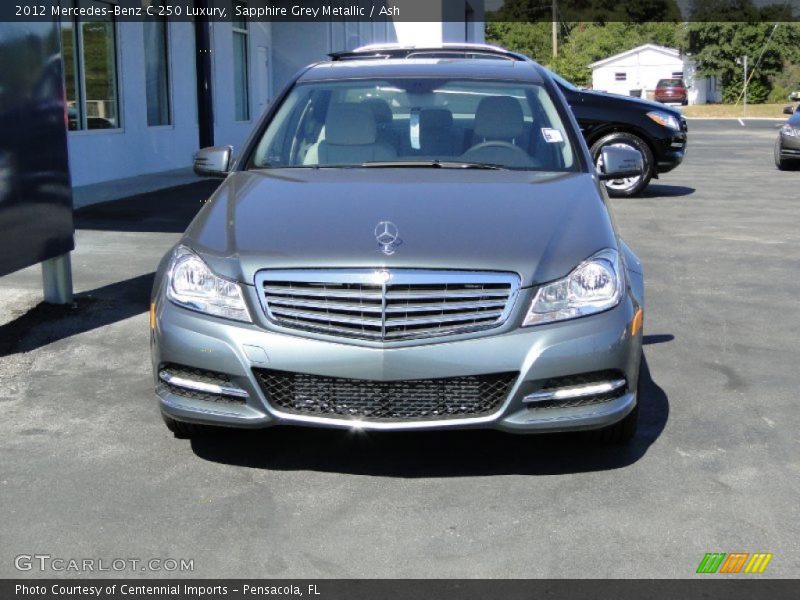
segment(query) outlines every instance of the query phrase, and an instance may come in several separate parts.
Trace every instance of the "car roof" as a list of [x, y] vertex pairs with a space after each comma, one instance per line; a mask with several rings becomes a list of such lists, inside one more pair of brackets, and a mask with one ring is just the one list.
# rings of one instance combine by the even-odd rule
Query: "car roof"
[[333, 52], [328, 55], [334, 60], [356, 60], [364, 58], [378, 59], [399, 58], [422, 58], [426, 54], [428, 58], [435, 57], [429, 55], [442, 55], [443, 58], [461, 54], [463, 58], [491, 57], [509, 60], [520, 60], [531, 61], [528, 57], [518, 53], [512, 52], [501, 47], [487, 44], [469, 43], [451, 43], [416, 45], [411, 45], [395, 43], [365, 45], [348, 51]]
[[392, 78], [436, 77], [470, 79], [518, 80], [533, 83], [542, 83], [543, 79], [538, 66], [532, 62], [518, 62], [507, 60], [450, 58], [446, 59], [436, 58], [404, 59], [370, 59], [324, 62], [313, 65], [299, 77], [299, 82], [383, 77]]

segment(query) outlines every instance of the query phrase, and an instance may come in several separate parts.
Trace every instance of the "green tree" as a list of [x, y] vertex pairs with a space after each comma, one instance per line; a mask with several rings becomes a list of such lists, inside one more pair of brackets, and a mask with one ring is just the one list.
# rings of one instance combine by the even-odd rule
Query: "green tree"
[[579, 23], [572, 27], [569, 37], [563, 45], [558, 58], [551, 64], [555, 71], [579, 85], [588, 85], [591, 80], [591, 72], [588, 67], [592, 63], [597, 61], [648, 43], [674, 47], [680, 26], [676, 23], [664, 22], [645, 23], [609, 22], [604, 25], [592, 23]]
[[551, 22], [488, 22], [486, 28], [486, 41], [530, 56], [578, 85], [588, 85], [591, 80], [591, 73], [587, 66], [591, 63], [646, 43], [651, 43], [673, 47], [679, 37], [680, 24], [668, 22], [634, 23], [614, 21], [605, 24], [581, 22], [560, 24], [560, 46], [557, 59], [552, 59]]
[[732, 103], [740, 100], [744, 87], [744, 72], [741, 58], [747, 54], [750, 68], [748, 90], [748, 102], [758, 103], [766, 101], [770, 94], [775, 78], [800, 59], [800, 29], [796, 23], [753, 22], [693, 22], [688, 25], [686, 33], [679, 43], [680, 48], [696, 60], [699, 75], [718, 77], [723, 87], [723, 101]]
[[547, 22], [486, 22], [485, 37], [487, 42], [495, 44], [516, 52], [522, 53], [541, 62], [546, 62], [552, 54], [552, 45], [551, 24]]

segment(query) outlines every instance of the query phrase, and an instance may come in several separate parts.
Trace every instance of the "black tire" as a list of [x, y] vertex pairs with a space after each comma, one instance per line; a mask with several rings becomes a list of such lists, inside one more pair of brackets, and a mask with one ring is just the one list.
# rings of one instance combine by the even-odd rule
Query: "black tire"
[[646, 187], [655, 173], [654, 158], [649, 146], [643, 139], [636, 135], [624, 132], [615, 132], [601, 138], [592, 145], [591, 150], [593, 161], [597, 164], [601, 149], [605, 146], [615, 144], [623, 144], [632, 147], [640, 152], [644, 158], [645, 174], [629, 187], [621, 187], [610, 181], [605, 182], [608, 193], [613, 197], [631, 197], [640, 194]]
[[637, 385], [637, 402], [632, 411], [620, 421], [614, 424], [599, 430], [592, 432], [596, 440], [602, 443], [609, 444], [627, 444], [635, 437], [638, 426], [639, 408], [644, 396], [643, 389], [644, 389], [641, 363], [640, 367]]
[[207, 436], [216, 433], [219, 429], [214, 427], [178, 421], [167, 416], [162, 413], [162, 417], [166, 426], [173, 434], [177, 439], [188, 439]]
[[605, 444], [628, 444], [635, 436], [638, 426], [639, 403], [637, 398], [637, 403], [633, 410], [624, 418], [620, 421], [612, 425], [594, 432], [596, 439]]
[[796, 165], [791, 161], [781, 157], [781, 146], [780, 137], [776, 141], [774, 148], [774, 159], [777, 169], [782, 170], [791, 170]]

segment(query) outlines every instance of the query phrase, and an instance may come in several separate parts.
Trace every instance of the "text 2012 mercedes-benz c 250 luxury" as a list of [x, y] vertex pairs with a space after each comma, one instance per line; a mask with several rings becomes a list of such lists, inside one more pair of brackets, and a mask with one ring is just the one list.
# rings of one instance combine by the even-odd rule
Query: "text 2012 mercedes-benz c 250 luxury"
[[157, 397], [167, 426], [178, 436], [192, 436], [215, 426], [255, 428], [285, 424], [377, 430], [492, 428], [519, 433], [598, 429], [601, 440], [630, 440], [636, 428], [644, 294], [641, 263], [616, 233], [602, 179], [641, 175], [643, 164], [639, 152], [614, 146], [603, 149], [602, 173], [597, 172], [571, 111], [547, 72], [536, 63], [473, 59], [392, 59], [319, 63], [303, 70], [269, 109], [232, 165], [230, 147], [203, 149], [195, 159], [198, 173], [227, 177], [159, 266], [151, 305], [152, 357]]

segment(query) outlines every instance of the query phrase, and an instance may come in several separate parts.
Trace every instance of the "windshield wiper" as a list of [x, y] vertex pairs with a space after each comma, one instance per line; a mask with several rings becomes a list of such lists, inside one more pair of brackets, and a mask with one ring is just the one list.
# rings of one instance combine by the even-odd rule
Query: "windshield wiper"
[[428, 160], [408, 160], [406, 161], [370, 161], [362, 163], [360, 167], [377, 168], [434, 168], [457, 169], [476, 169], [499, 170], [508, 170], [508, 167], [499, 164], [478, 162], [452, 161]]

